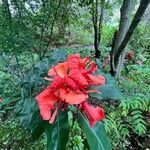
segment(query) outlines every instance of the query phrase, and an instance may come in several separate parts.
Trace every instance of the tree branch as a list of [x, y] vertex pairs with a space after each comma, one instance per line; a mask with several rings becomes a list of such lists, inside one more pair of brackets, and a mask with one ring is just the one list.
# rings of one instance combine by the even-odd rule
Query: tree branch
[[52, 33], [53, 35], [53, 30], [56, 18], [57, 18], [57, 14], [61, 4], [62, 0], [59, 0], [59, 2], [56, 10], [54, 16], [53, 20], [50, 31], [49, 41], [48, 42], [45, 50], [44, 51], [42, 56], [41, 57], [41, 61], [43, 59], [45, 55], [48, 50], [49, 45], [51, 41]]

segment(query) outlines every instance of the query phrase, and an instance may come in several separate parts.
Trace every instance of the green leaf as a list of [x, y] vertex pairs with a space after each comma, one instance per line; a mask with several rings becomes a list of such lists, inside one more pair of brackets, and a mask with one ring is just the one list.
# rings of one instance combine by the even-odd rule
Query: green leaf
[[114, 84], [110, 84], [106, 85], [99, 87], [99, 92], [100, 90], [101, 94], [102, 99], [121, 99], [122, 98], [122, 94], [118, 86]]
[[39, 138], [45, 130], [45, 128], [46, 122], [44, 121], [40, 121], [34, 128], [32, 131], [32, 136], [33, 140], [35, 140]]
[[115, 78], [109, 74], [104, 74], [100, 72], [100, 71], [99, 69], [96, 73], [96, 75], [101, 74], [105, 77], [106, 81], [106, 84], [102, 86], [91, 86], [90, 89], [95, 89], [99, 91], [99, 93], [91, 93], [90, 95], [93, 100], [121, 100], [123, 96]]
[[51, 57], [57, 62], [61, 62], [65, 60], [67, 55], [67, 53], [65, 49], [55, 49], [54, 52], [53, 52]]
[[21, 121], [23, 124], [23, 125], [26, 129], [30, 129], [30, 124], [34, 110], [38, 109], [37, 108], [37, 104], [34, 98], [25, 98], [21, 100], [19, 104], [18, 102], [15, 112], [19, 113]]
[[110, 141], [106, 134], [106, 132], [104, 126], [102, 122], [98, 122], [92, 129], [89, 124], [82, 114], [81, 115], [81, 111], [80, 113], [79, 111], [77, 116], [78, 122], [81, 126], [84, 132], [84, 133], [86, 136], [88, 144], [89, 144], [90, 150], [111, 150], [111, 146]]
[[109, 74], [106, 74], [104, 75], [106, 80], [106, 84], [117, 84], [116, 78]]
[[[54, 62], [53, 58], [49, 57], [47, 58], [45, 58], [37, 63], [35, 66], [36, 71], [38, 68], [39, 72], [39, 73], [37, 71], [36, 74], [37, 74], [41, 73], [40, 74], [44, 72], [48, 73], [46, 72], [48, 71], [50, 67], [52, 67], [53, 64], [54, 66]], [[35, 73], [32, 73], [32, 75], [35, 74]]]
[[35, 140], [39, 138], [41, 134], [45, 131], [45, 127], [47, 122], [41, 119], [40, 115], [39, 110], [38, 110], [34, 111], [34, 112], [30, 121], [30, 129], [32, 133], [32, 138]]
[[90, 94], [91, 97], [99, 100], [121, 100], [122, 96], [123, 96], [119, 88], [116, 84], [107, 84], [103, 86], [92, 87], [95, 89], [99, 91], [100, 93], [101, 94], [97, 93], [94, 93]]
[[47, 144], [47, 150], [65, 150], [66, 143], [68, 142], [69, 136], [69, 129], [70, 131], [68, 120], [67, 112], [65, 111], [63, 112], [58, 112], [57, 114], [57, 118], [56, 120], [52, 125], [48, 124], [46, 125], [45, 134], [46, 132]]

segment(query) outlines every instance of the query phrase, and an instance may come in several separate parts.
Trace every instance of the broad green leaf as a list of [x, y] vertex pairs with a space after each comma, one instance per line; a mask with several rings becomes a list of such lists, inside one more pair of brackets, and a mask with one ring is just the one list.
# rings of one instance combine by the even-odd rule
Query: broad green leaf
[[69, 138], [69, 129], [70, 131], [68, 120], [67, 112], [65, 111], [63, 112], [61, 112], [57, 113], [57, 117], [55, 122], [52, 125], [48, 124], [46, 125], [45, 134], [46, 132], [47, 144], [47, 150], [65, 150], [65, 147], [67, 142]]
[[77, 118], [78, 120], [78, 122], [82, 128], [84, 133], [86, 136], [88, 144], [89, 144], [90, 150], [111, 150], [111, 146], [110, 141], [106, 134], [106, 132], [104, 126], [102, 122], [98, 122], [92, 129], [89, 124], [82, 114], [80, 113], [82, 112], [78, 112]]
[[38, 68], [39, 72], [36, 73], [40, 74], [44, 72], [47, 73], [47, 72], [52, 66], [53, 64], [54, 66], [55, 61], [54, 63], [53, 57], [47, 57], [49, 58], [45, 58], [37, 63], [35, 66], [36, 71]]
[[99, 91], [100, 93], [101, 94], [95, 93], [91, 93], [90, 95], [92, 99], [101, 100], [121, 100], [121, 99], [123, 96], [115, 78], [109, 74], [100, 73], [102, 72], [99, 69], [96, 73], [96, 75], [101, 74], [105, 77], [106, 81], [106, 84], [102, 86], [93, 86], [89, 88], [91, 89], [95, 89]]
[[92, 87], [95, 89], [99, 91], [101, 93], [94, 93], [90, 94], [91, 98], [95, 99], [93, 98], [100, 100], [114, 100], [112, 99], [117, 100], [121, 100], [122, 96], [122, 94], [119, 88], [116, 84], [107, 84], [103, 86]]
[[35, 140], [39, 138], [41, 134], [45, 131], [45, 127], [47, 122], [41, 119], [40, 115], [39, 110], [38, 110], [34, 111], [34, 112], [30, 121], [30, 129], [32, 133], [32, 138]]
[[45, 128], [46, 122], [41, 120], [42, 121], [39, 121], [37, 125], [32, 129], [32, 137], [34, 140], [38, 139], [45, 130]]
[[30, 97], [28, 98], [22, 98], [22, 100], [20, 100], [15, 109], [15, 111], [18, 115], [19, 114], [21, 122], [23, 123], [23, 125], [26, 129], [30, 129], [30, 125], [34, 111], [37, 110], [38, 106], [37, 107], [37, 103], [35, 99], [35, 98]]
[[116, 84], [106, 84], [108, 85], [101, 86], [97, 89], [101, 92], [101, 95], [102, 99], [114, 99], [118, 100], [122, 98], [122, 94], [119, 88]]
[[104, 76], [106, 80], [106, 84], [117, 84], [116, 78], [109, 74], [105, 74]]
[[65, 60], [67, 55], [67, 53], [65, 49], [55, 49], [54, 52], [53, 51], [51, 58], [52, 56], [52, 60], [53, 59], [57, 62], [61, 62]]

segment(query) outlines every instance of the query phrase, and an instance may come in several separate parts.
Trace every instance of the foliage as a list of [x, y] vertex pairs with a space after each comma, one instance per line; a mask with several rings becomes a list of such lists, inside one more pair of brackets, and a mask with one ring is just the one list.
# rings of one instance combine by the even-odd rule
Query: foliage
[[107, 25], [103, 25], [102, 32], [102, 45], [109, 46], [110, 46], [112, 41], [113, 35], [113, 34], [115, 31], [115, 27], [112, 27], [106, 24]]
[[[149, 39], [149, 34], [150, 28], [147, 24], [147, 26], [143, 26], [141, 23], [140, 26], [136, 29], [135, 33], [132, 38], [130, 42], [130, 44], [135, 52], [138, 54], [143, 54], [140, 52], [144, 52], [147, 51], [148, 53], [149, 47], [149, 41], [148, 43]], [[144, 54], [146, 54], [145, 52]]]
[[[132, 139], [133, 139], [133, 135], [137, 137], [136, 139], [138, 142], [139, 147], [144, 147], [143, 142], [140, 138], [148, 139], [149, 132], [149, 128], [146, 116], [150, 108], [148, 99], [149, 81], [149, 69], [147, 65], [142, 66], [132, 65], [128, 66], [131, 71], [129, 72], [128, 76], [124, 78], [120, 84], [125, 96], [119, 105], [114, 102], [107, 101], [103, 104], [107, 107], [106, 111], [107, 117], [104, 124], [107, 132], [111, 140], [113, 147], [119, 147], [122, 149], [127, 149], [130, 145], [134, 146]], [[17, 83], [14, 78], [12, 78], [11, 74], [6, 75], [1, 73], [2, 80], [0, 80], [3, 85], [8, 79], [12, 79], [5, 86], [1, 86], [1, 89], [5, 90], [1, 96], [5, 97], [9, 97], [9, 95], [16, 94], [14, 102], [9, 98], [3, 100], [1, 104], [3, 118], [7, 119], [9, 116], [4, 114], [9, 114], [11, 110], [13, 113], [14, 106], [19, 99], [23, 96], [22, 101], [19, 101], [18, 105], [15, 111], [19, 111], [20, 106], [25, 108], [22, 111], [20, 108], [22, 118], [22, 122], [26, 128], [32, 132], [32, 138], [36, 139], [42, 134], [43, 130], [43, 123], [46, 124], [38, 117], [39, 113], [36, 108], [34, 113], [33, 108], [37, 107], [34, 98], [33, 94], [29, 99], [30, 92], [34, 92], [40, 90], [39, 86], [47, 84], [42, 80], [46, 73], [48, 68], [54, 63], [55, 64], [61, 60], [65, 59], [66, 53], [63, 53], [63, 49], [59, 49], [54, 51], [53, 55], [49, 54], [46, 58], [35, 65], [34, 70], [30, 70], [22, 84], [18, 87], [19, 82]], [[76, 149], [77, 147], [82, 150], [86, 144], [86, 135], [84, 135], [81, 128], [75, 121], [73, 127], [70, 133], [68, 144], [67, 143], [68, 148], [72, 148]], [[83, 57], [93, 52], [91, 51], [83, 51], [83, 49], [68, 49], [67, 53], [70, 54], [70, 53], [79, 51]], [[105, 75], [107, 79], [107, 85], [116, 85], [116, 81], [109, 75]], [[21, 86], [23, 90], [21, 94], [14, 92]], [[16, 130], [18, 127], [18, 120], [13, 130]], [[5, 123], [7, 127], [10, 122], [6, 120], [4, 124]], [[5, 137], [7, 141], [10, 141], [10, 138]], [[14, 91], [9, 90], [12, 86]], [[61, 52], [63, 55], [56, 55]], [[1, 135], [5, 135], [4, 131]], [[103, 102], [98, 102], [99, 105]], [[13, 107], [11, 109], [10, 103]], [[17, 84], [14, 87], [14, 83]], [[102, 100], [108, 100], [107, 98]], [[35, 141], [33, 145], [35, 147]], [[142, 86], [137, 86], [140, 84]], [[93, 98], [93, 103], [95, 102]], [[52, 59], [49, 57], [52, 56]], [[101, 67], [101, 64], [98, 65]], [[37, 145], [40, 146], [40, 144]]]
[[112, 143], [114, 148], [116, 147], [120, 147], [121, 149], [125, 149], [131, 145], [132, 147], [137, 146], [141, 147], [143, 141], [139, 141], [138, 137], [136, 140], [138, 141], [137, 145], [134, 145], [132, 140], [133, 136], [136, 137], [136, 135], [143, 138], [143, 137], [148, 138], [148, 124], [146, 120], [146, 118], [144, 114], [149, 111], [150, 104], [148, 100], [139, 99], [137, 98], [138, 99], [134, 99], [126, 100], [122, 101], [117, 110], [113, 111], [110, 112], [106, 120], [105, 121], [105, 126], [107, 131], [111, 136], [113, 143]]
[[44, 150], [45, 145], [45, 141], [42, 139], [41, 138], [37, 141], [33, 141], [33, 140], [30, 133], [23, 128], [22, 127], [19, 122], [19, 121], [18, 117], [16, 120], [15, 116], [9, 116], [9, 118], [8, 120], [4, 122], [0, 121], [0, 136], [1, 142], [0, 140], [1, 149], [10, 149], [8, 148], [21, 150], [32, 149], [42, 149]]
[[69, 129], [70, 131], [68, 120], [67, 115], [66, 113], [68, 112], [63, 111], [65, 112], [59, 113], [57, 115], [57, 119], [55, 123], [51, 125], [48, 122], [46, 127], [45, 130], [47, 142], [47, 150], [58, 149], [66, 150], [64, 149], [66, 149], [66, 145], [68, 141], [69, 137]]
[[[78, 113], [78, 121], [82, 128], [84, 133], [85, 133], [87, 139], [88, 145], [89, 143], [90, 150], [95, 150], [95, 149], [99, 150], [99, 149], [103, 150], [107, 150], [105, 149], [109, 150], [111, 149], [111, 145], [110, 142], [107, 137], [105, 131], [104, 127], [102, 122], [98, 122], [93, 128], [90, 127], [86, 120], [79, 111]], [[94, 144], [94, 148], [93, 146]]]
[[[75, 1], [69, 0], [51, 1], [50, 3], [38, 0], [34, 1], [23, 1], [9, 0], [11, 18], [8, 14], [6, 6], [0, 1], [0, 90], [0, 99], [4, 98], [0, 103], [0, 148], [5, 149], [44, 149], [47, 145], [45, 136], [49, 137], [53, 131], [54, 138], [52, 142], [55, 143], [57, 132], [57, 125], [64, 128], [63, 124], [56, 124], [51, 128], [41, 119], [36, 102], [35, 97], [47, 84], [43, 79], [50, 67], [65, 59], [67, 55], [75, 52], [80, 53], [82, 57], [89, 55], [94, 59], [93, 34], [91, 13], [88, 6], [92, 3], [88, 0], [84, 1], [79, 0]], [[150, 30], [149, 25], [140, 24], [129, 43], [127, 50], [135, 52], [132, 62], [125, 62], [129, 71], [127, 74], [124, 68], [122, 72], [123, 76], [118, 84], [111, 76], [107, 74], [109, 70], [109, 64], [103, 64], [108, 66], [108, 71], [104, 70], [103, 74], [107, 79], [107, 85], [97, 89], [102, 93], [97, 96], [91, 94], [91, 98], [89, 101], [95, 105], [106, 106], [106, 119], [104, 125], [111, 142], [113, 149], [144, 149], [149, 148], [150, 136], [150, 101], [149, 103], [150, 95], [149, 91], [150, 87], [150, 71], [149, 67], [150, 63], [149, 48], [150, 50], [149, 37]], [[93, 141], [90, 138], [89, 133], [93, 131], [96, 144], [101, 137], [100, 133], [103, 134], [99, 129], [91, 131], [86, 120], [80, 116], [79, 122], [72, 116], [66, 114], [65, 122], [69, 128], [69, 132], [65, 138], [68, 141], [66, 149], [80, 150], [92, 148]], [[102, 29], [102, 41], [100, 47], [102, 54], [101, 60], [105, 61], [105, 58], [109, 58], [112, 44], [112, 37], [118, 23], [116, 18], [110, 16], [116, 16], [114, 9], [119, 11], [122, 1], [115, 0], [112, 4], [110, 0], [105, 6], [104, 23]], [[102, 62], [98, 62], [99, 68], [102, 69]], [[97, 128], [104, 126], [101, 121]], [[65, 48], [55, 49], [61, 46]], [[48, 147], [52, 146], [50, 141]], [[115, 99], [122, 99], [119, 102]], [[42, 57], [46, 51], [45, 57]], [[137, 64], [139, 60], [141, 65]], [[121, 88], [122, 94], [118, 88]], [[60, 143], [64, 146], [66, 143]], [[67, 116], [69, 121], [66, 120]], [[22, 124], [18, 120], [20, 119]], [[57, 147], [57, 143], [54, 145]]]
[[[130, 66], [133, 70], [129, 72], [128, 77], [130, 79], [124, 79], [121, 84], [122, 87], [126, 96], [124, 100], [123, 99], [117, 108], [113, 106], [110, 110], [109, 108], [107, 119], [105, 121], [106, 132], [107, 131], [112, 139], [113, 148], [114, 147], [115, 148], [119, 147], [119, 149], [128, 149], [128, 147], [135, 147], [140, 149], [144, 147], [146, 148], [149, 146], [144, 142], [144, 138], [146, 142], [148, 138], [149, 140], [149, 117], [147, 117], [149, 113], [150, 109], [150, 103], [148, 94], [149, 90], [149, 82], [148, 84], [149, 76], [149, 70], [145, 64], [145, 66], [141, 66], [133, 65], [135, 66]], [[132, 139], [134, 138], [135, 140]]]
[[[62, 115], [62, 114], [58, 115], [57, 121], [52, 125], [50, 127], [49, 123], [42, 121], [40, 117], [39, 112], [37, 112], [37, 106], [34, 98], [36, 93], [39, 89], [39, 87], [45, 86], [46, 84], [42, 79], [50, 66], [64, 60], [67, 54], [65, 50], [61, 49], [57, 49], [47, 58], [49, 59], [46, 58], [38, 63], [39, 64], [35, 65], [35, 69], [32, 73], [32, 71], [27, 74], [26, 79], [22, 85], [22, 95], [21, 97], [22, 99], [18, 104], [15, 111], [19, 114], [22, 122], [24, 126], [25, 127], [31, 131], [34, 137], [38, 137], [44, 132], [46, 133], [47, 141], [47, 149], [51, 149], [53, 148], [55, 149], [54, 145], [56, 146], [56, 150], [61, 145], [61, 149], [65, 148], [65, 144], [64, 140], [65, 138], [67, 143], [69, 136], [69, 132], [70, 128], [67, 120], [67, 116], [66, 114]], [[86, 134], [86, 138], [89, 144], [91, 143], [88, 139], [92, 139], [90, 137], [96, 133], [93, 133], [98, 131], [91, 130], [87, 122], [83, 121], [83, 116], [80, 116], [79, 123], [80, 121], [83, 132], [85, 128], [85, 132], [91, 132], [91, 134]], [[110, 147], [108, 146], [110, 145], [106, 144], [107, 138], [101, 143], [99, 143], [102, 139], [101, 134], [97, 133], [99, 137], [99, 139], [97, 139], [97, 149], [106, 145], [106, 146]], [[103, 122], [101, 125], [96, 127], [95, 130], [99, 130], [96, 128], [102, 129]], [[102, 135], [105, 136], [105, 131], [104, 129]], [[64, 129], [66, 134], [64, 137]], [[105, 87], [106, 89], [107, 91], [107, 87]], [[60, 122], [59, 120], [60, 117]], [[86, 124], [88, 125], [83, 125]], [[90, 130], [92, 131], [87, 131]], [[56, 139], [53, 138], [55, 137]]]
[[71, 120], [70, 124], [71, 128], [72, 128], [69, 135], [69, 139], [67, 144], [66, 146], [66, 150], [70, 150], [71, 149], [75, 150], [78, 149], [80, 150], [87, 149], [86, 147], [88, 146], [85, 139], [85, 134], [84, 136], [82, 130], [77, 121], [74, 121], [74, 124], [72, 118], [73, 117], [71, 112], [68, 112], [69, 116], [67, 116], [71, 119], [70, 122]]

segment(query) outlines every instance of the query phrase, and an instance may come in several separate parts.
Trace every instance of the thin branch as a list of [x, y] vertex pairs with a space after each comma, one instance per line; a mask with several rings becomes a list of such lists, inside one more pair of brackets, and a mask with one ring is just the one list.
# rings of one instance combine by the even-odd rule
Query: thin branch
[[[12, 68], [10, 64], [0, 52], [0, 56], [5, 64], [8, 68], [10, 73], [13, 73], [16, 77], [20, 78], [20, 75], [15, 73], [15, 72]], [[17, 71], [17, 73], [18, 73], [18, 72]]]
[[[11, 12], [9, 6], [9, 4], [7, 0], [3, 0], [3, 2], [5, 6], [9, 21], [10, 35], [11, 39], [13, 39], [13, 35], [11, 34], [13, 34], [12, 25], [12, 19]], [[21, 82], [23, 80], [24, 76], [24, 74], [21, 66], [20, 65], [18, 58], [15, 51], [13, 51], [14, 53], [15, 58], [18, 68], [17, 67], [18, 71], [18, 75], [20, 76]]]
[[59, 0], [59, 2], [56, 10], [54, 16], [53, 20], [50, 31], [49, 41], [48, 42], [45, 50], [44, 51], [42, 56], [41, 57], [41, 61], [43, 59], [45, 55], [48, 50], [49, 45], [51, 41], [52, 33], [53, 35], [53, 30], [56, 18], [57, 18], [57, 14], [61, 4], [62, 0]]

